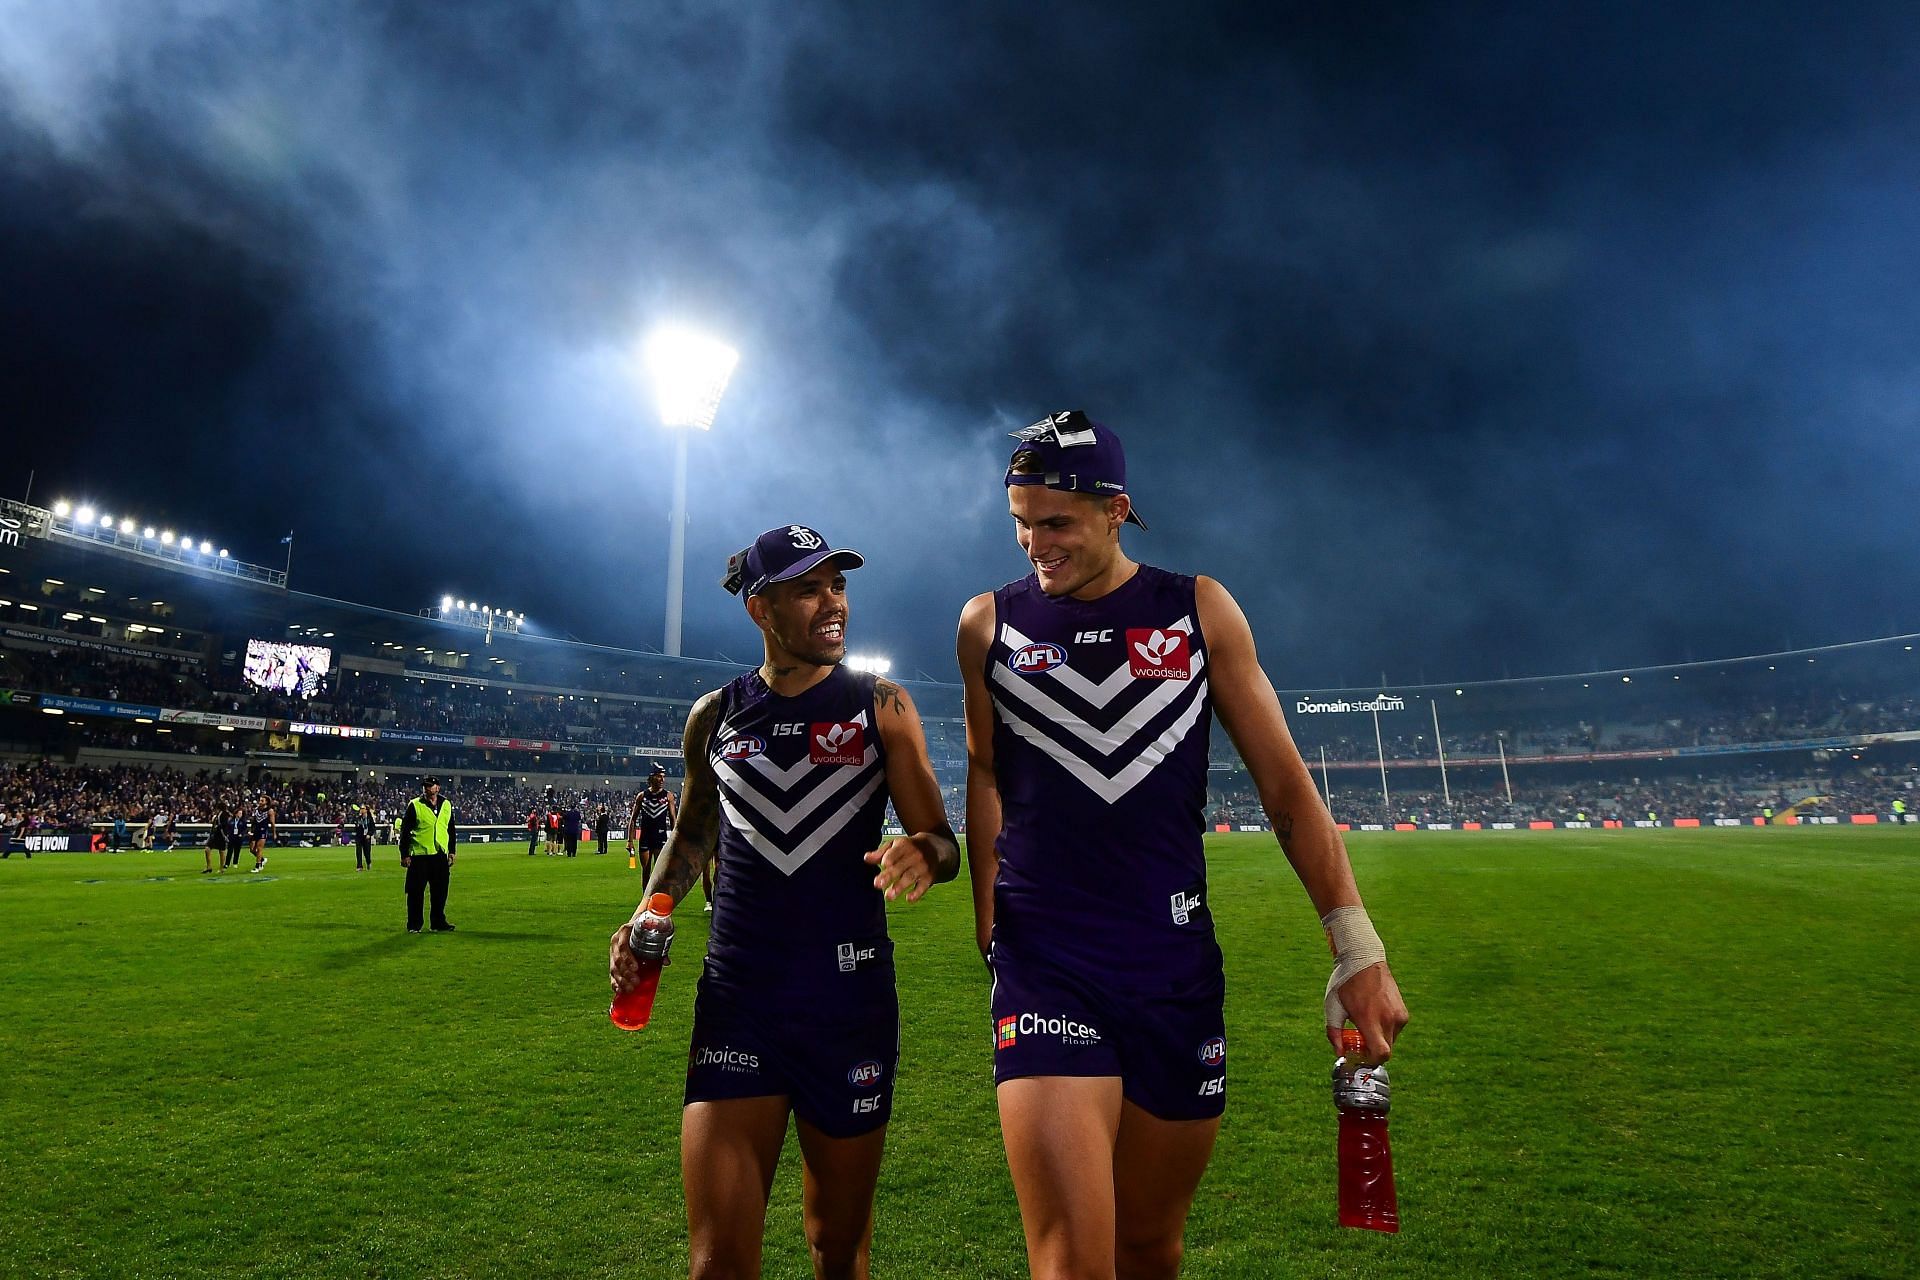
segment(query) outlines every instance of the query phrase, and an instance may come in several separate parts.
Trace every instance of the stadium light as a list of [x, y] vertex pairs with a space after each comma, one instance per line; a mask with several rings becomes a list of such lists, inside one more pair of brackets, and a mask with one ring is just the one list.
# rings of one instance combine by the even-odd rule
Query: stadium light
[[441, 608], [443, 612], [450, 611], [454, 606], [454, 598], [449, 595], [444, 595], [441, 601]]
[[174, 544], [176, 539], [173, 530], [166, 530], [162, 532], [160, 539], [163, 544], [170, 546]]
[[142, 537], [150, 540], [156, 537], [156, 529], [152, 526], [146, 526], [143, 530]]
[[845, 658], [845, 665], [854, 670], [884, 675], [890, 671], [891, 663], [889, 659], [877, 655], [851, 654]]
[[662, 423], [676, 433], [673, 503], [671, 516], [666, 617], [663, 649], [667, 656], [680, 656], [684, 577], [686, 506], [687, 433], [689, 429], [710, 430], [720, 402], [739, 359], [739, 353], [727, 344], [682, 326], [666, 325], [656, 328], [645, 341], [644, 356]]
[[56, 516], [64, 517], [69, 515], [72, 510], [70, 503], [63, 499], [55, 502], [53, 510]]
[[135, 522], [130, 518], [122, 518], [118, 525], [121, 532], [131, 533], [135, 526]]
[[105, 528], [111, 528], [114, 522], [114, 518], [110, 514], [102, 513], [98, 520], [98, 526]]
[[229, 558], [229, 550], [225, 548], [221, 548], [217, 554], [219, 559], [225, 559]]
[[87, 524], [93, 522], [95, 515], [94, 511], [89, 505], [81, 505], [75, 513], [76, 522], [80, 524]]
[[211, 554], [213, 549], [211, 543], [203, 539], [199, 544], [198, 549], [203, 554]]

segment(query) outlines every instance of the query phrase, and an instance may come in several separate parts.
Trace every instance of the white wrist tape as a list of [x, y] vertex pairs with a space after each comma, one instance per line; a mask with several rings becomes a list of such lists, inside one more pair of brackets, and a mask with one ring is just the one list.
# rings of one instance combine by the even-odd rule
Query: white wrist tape
[[1335, 958], [1335, 965], [1326, 987], [1324, 1000], [1326, 1025], [1340, 1028], [1347, 1021], [1347, 1012], [1338, 995], [1339, 988], [1363, 970], [1387, 960], [1384, 946], [1362, 906], [1336, 908], [1320, 920]]

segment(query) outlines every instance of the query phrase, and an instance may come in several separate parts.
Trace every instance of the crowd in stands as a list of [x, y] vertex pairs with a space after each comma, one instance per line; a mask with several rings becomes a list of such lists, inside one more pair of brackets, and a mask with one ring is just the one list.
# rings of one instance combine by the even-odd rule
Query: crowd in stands
[[[123, 820], [130, 828], [154, 823], [197, 824], [209, 822], [221, 805], [251, 811], [263, 798], [281, 825], [350, 823], [357, 805], [370, 807], [379, 820], [391, 821], [419, 789], [413, 780], [370, 785], [308, 777], [247, 780], [206, 769], [191, 772], [170, 767], [110, 767], [60, 766], [44, 763], [0, 765], [0, 809], [10, 825], [24, 823], [35, 831], [85, 831], [93, 825]], [[608, 807], [616, 827], [624, 825], [633, 793], [641, 787], [543, 790], [502, 779], [469, 779], [457, 784], [450, 779], [442, 791], [454, 802], [457, 822], [463, 827], [493, 825], [523, 826], [530, 812], [576, 805], [589, 820], [602, 804]]]
[[[1598, 779], [1585, 783], [1515, 784], [1510, 802], [1505, 788], [1454, 787], [1449, 795], [1424, 789], [1389, 793], [1384, 802], [1378, 788], [1346, 784], [1332, 788], [1332, 811], [1339, 822], [1355, 824], [1642, 820], [1752, 818], [1770, 813], [1844, 817], [1857, 813], [1920, 812], [1920, 773], [1885, 768], [1805, 777], [1755, 769], [1724, 777], [1614, 780]], [[1265, 821], [1256, 796], [1245, 790], [1215, 791], [1210, 796], [1209, 817], [1215, 824], [1257, 824]]]

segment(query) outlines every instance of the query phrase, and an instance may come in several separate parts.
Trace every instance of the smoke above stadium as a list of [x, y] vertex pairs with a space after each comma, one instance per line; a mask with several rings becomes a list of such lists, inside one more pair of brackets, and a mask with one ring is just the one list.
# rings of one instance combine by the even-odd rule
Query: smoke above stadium
[[217, 532], [242, 558], [276, 564], [281, 533], [300, 530], [295, 587], [411, 611], [456, 588], [519, 601], [538, 628], [616, 644], [659, 644], [673, 450], [638, 379], [639, 337], [663, 318], [722, 332], [743, 356], [713, 430], [692, 439], [686, 652], [750, 657], [756, 647], [739, 605], [716, 586], [728, 556], [766, 526], [799, 520], [869, 555], [855, 579], [853, 638], [907, 674], [951, 678], [952, 624], [966, 596], [1024, 572], [998, 483], [1012, 430], [1055, 408], [1083, 407], [1122, 433], [1150, 533], [1128, 535], [1140, 559], [1222, 578], [1248, 609], [1277, 684], [1326, 687], [1644, 663], [1855, 638], [1917, 627], [1910, 536], [1920, 298], [1917, 17], [1909, 6], [1660, 5], [1572, 15], [1550, 8], [1228, 12], [1084, 4], [919, 14], [911, 6], [398, 4], [0, 2], [0, 321], [6, 336], [5, 492], [109, 501], [147, 520]]

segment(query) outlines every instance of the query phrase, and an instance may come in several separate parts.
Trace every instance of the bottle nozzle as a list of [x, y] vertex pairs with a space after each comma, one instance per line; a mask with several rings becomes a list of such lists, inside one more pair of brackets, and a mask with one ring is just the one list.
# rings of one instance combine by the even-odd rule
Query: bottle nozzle
[[672, 896], [665, 893], [655, 893], [648, 900], [646, 909], [653, 914], [664, 916], [670, 915], [674, 904]]
[[1340, 1033], [1340, 1050], [1342, 1055], [1349, 1058], [1355, 1058], [1364, 1054], [1365, 1050], [1364, 1036], [1357, 1028], [1343, 1027]]

